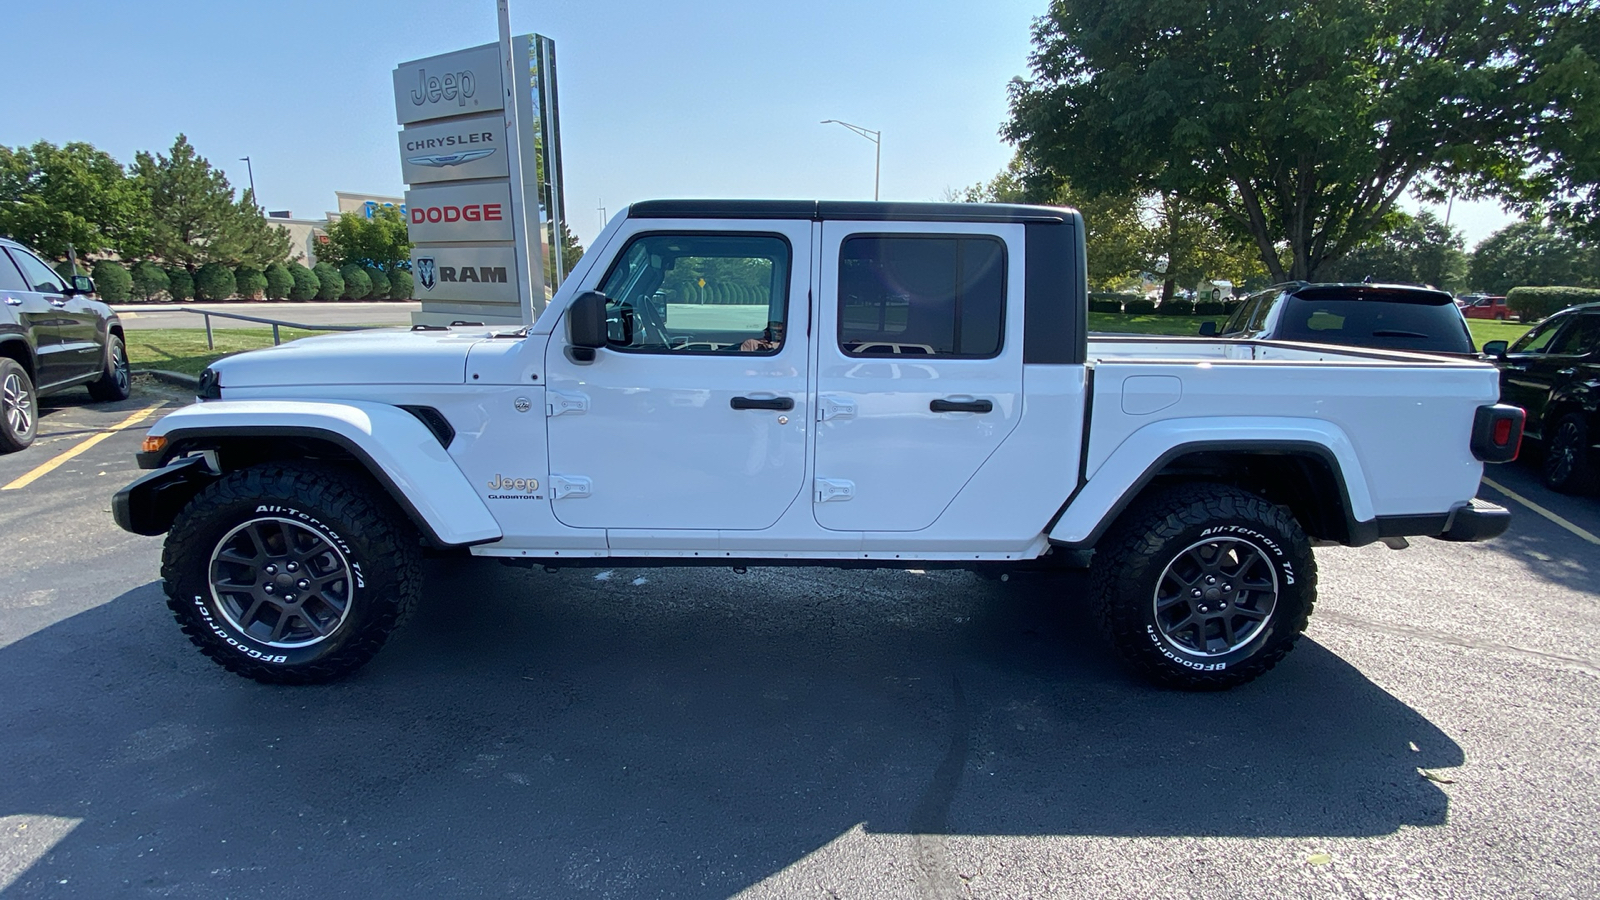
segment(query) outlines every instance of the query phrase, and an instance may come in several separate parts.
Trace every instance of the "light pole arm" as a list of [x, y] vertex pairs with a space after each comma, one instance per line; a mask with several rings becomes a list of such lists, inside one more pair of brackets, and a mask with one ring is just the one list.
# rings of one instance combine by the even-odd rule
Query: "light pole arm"
[[822, 120], [821, 124], [838, 124], [871, 141], [875, 144], [875, 163], [874, 200], [878, 201], [881, 170], [881, 131], [876, 131], [839, 120]]

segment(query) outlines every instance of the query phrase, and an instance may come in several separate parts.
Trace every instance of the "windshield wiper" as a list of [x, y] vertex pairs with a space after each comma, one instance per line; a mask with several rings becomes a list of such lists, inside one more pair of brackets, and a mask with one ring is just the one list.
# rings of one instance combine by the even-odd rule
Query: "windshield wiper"
[[1371, 336], [1378, 337], [1397, 337], [1427, 339], [1429, 335], [1410, 331], [1392, 330], [1379, 330], [1371, 333]]

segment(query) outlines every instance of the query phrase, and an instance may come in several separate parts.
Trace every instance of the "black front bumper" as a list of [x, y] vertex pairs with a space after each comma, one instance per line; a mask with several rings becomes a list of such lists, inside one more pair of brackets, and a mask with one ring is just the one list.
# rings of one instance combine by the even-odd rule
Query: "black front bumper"
[[143, 476], [116, 493], [111, 504], [113, 518], [119, 527], [134, 534], [157, 535], [167, 531], [179, 511], [201, 490], [217, 478], [202, 455], [181, 458]]

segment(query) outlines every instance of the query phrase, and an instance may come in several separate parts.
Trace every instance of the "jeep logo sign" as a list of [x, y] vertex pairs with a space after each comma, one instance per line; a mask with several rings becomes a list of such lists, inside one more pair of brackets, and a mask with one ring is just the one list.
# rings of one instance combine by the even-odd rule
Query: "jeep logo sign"
[[511, 202], [509, 185], [505, 182], [485, 184], [456, 184], [448, 183], [414, 188], [406, 193], [408, 231], [413, 243], [511, 240], [513, 236], [510, 214]]
[[397, 119], [401, 125], [469, 113], [487, 112], [504, 109], [504, 101], [498, 45], [491, 44], [401, 64], [393, 72]]

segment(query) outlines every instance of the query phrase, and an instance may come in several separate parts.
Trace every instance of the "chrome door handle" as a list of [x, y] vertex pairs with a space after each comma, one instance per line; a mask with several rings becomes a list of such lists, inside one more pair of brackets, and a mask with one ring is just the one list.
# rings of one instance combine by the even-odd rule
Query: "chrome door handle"
[[66, 307], [66, 300], [50, 300], [49, 303], [53, 308], [62, 309]]
[[1569, 376], [1577, 373], [1577, 369], [1576, 368], [1567, 368], [1558, 370], [1557, 375]]
[[6, 305], [13, 306], [21, 306], [24, 302], [18, 298], [7, 297], [4, 301]]

